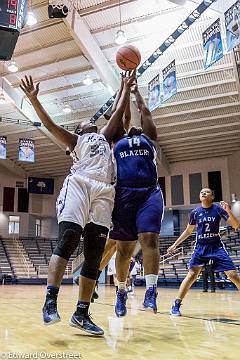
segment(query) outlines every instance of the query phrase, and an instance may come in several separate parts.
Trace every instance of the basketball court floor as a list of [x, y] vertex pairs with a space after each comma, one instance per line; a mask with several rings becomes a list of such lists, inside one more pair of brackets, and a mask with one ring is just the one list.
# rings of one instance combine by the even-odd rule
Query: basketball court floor
[[94, 321], [105, 329], [105, 337], [94, 337], [68, 326], [68, 321], [74, 309], [78, 290], [77, 286], [62, 286], [59, 298], [59, 306], [62, 322], [51, 326], [42, 325], [41, 308], [44, 300], [45, 286], [0, 286], [0, 295], [1, 322], [0, 329], [0, 358], [38, 358], [68, 358], [80, 358], [86, 360], [100, 360], [113, 359], [130, 360], [134, 359], [145, 360], [154, 360], [159, 359], [170, 360], [174, 359], [183, 360], [187, 359], [198, 360], [214, 359], [223, 360], [239, 360], [240, 318], [240, 302], [239, 293], [232, 291], [219, 291], [215, 294], [209, 293], [203, 293], [198, 290], [191, 290], [184, 301], [182, 309], [183, 316], [178, 318], [169, 315], [169, 310], [177, 289], [160, 289], [158, 298], [159, 310], [156, 315], [142, 310], [141, 305], [144, 293], [144, 288], [136, 288], [136, 295], [128, 298], [128, 315], [124, 318], [117, 318], [114, 313], [115, 292], [113, 287], [101, 286], [99, 290], [100, 298], [91, 307]]

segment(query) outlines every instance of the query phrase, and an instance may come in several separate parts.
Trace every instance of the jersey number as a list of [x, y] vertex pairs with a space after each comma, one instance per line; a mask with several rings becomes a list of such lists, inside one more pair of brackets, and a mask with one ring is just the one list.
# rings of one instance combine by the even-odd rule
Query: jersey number
[[132, 138], [131, 138], [127, 141], [129, 141], [129, 147], [132, 148], [134, 144], [135, 145], [139, 147], [140, 145], [140, 138], [138, 137], [134, 137]]
[[209, 232], [210, 230], [210, 224], [209, 223], [205, 223], [205, 232]]

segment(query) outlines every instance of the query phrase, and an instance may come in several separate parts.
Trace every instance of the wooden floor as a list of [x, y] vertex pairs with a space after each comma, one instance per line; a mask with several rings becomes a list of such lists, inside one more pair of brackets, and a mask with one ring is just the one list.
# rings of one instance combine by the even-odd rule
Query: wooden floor
[[[183, 317], [176, 318], [169, 315], [169, 310], [176, 293], [174, 289], [159, 289], [158, 305], [160, 311], [156, 314], [142, 311], [141, 306], [144, 293], [144, 288], [136, 288], [136, 295], [128, 299], [128, 317], [117, 319], [114, 314], [114, 289], [102, 286], [99, 291], [100, 295], [99, 301], [91, 306], [91, 311], [95, 322], [104, 328], [106, 335], [102, 338], [95, 338], [68, 326], [68, 321], [75, 307], [77, 295], [77, 286], [63, 286], [59, 298], [59, 309], [63, 322], [50, 326], [42, 326], [41, 309], [44, 300], [45, 286], [0, 286], [0, 358], [10, 358], [9, 354], [1, 354], [1, 352], [14, 352], [29, 358], [35, 356], [37, 352], [48, 352], [45, 358], [56, 358], [61, 356], [67, 358], [68, 354], [76, 354], [75, 357], [87, 360], [105, 360], [110, 359], [133, 360], [179, 360], [187, 359], [202, 360], [212, 359], [225, 360], [240, 359], [240, 293], [230, 291], [220, 291], [214, 294], [201, 292], [197, 290], [190, 291], [182, 307]], [[43, 353], [37, 357], [45, 356]]]

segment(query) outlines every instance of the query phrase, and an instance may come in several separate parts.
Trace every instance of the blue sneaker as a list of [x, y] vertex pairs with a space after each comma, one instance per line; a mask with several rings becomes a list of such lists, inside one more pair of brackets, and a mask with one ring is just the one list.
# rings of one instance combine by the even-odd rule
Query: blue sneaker
[[174, 305], [172, 307], [171, 311], [171, 315], [177, 316], [181, 316], [180, 308], [181, 304], [182, 306], [181, 301], [179, 301], [175, 300]]
[[70, 326], [77, 328], [91, 334], [100, 336], [103, 335], [104, 335], [104, 333], [103, 329], [102, 329], [95, 324], [93, 322], [91, 318], [90, 314], [84, 315], [78, 313], [78, 311], [76, 311], [72, 316], [72, 317], [69, 323]]
[[61, 319], [57, 310], [57, 303], [56, 299], [52, 298], [48, 298], [50, 299], [46, 299], [43, 309], [43, 320], [45, 325], [50, 325], [61, 321]]
[[152, 309], [154, 313], [157, 313], [157, 305], [156, 301], [157, 297], [157, 293], [156, 286], [154, 285], [146, 290], [145, 296], [143, 304], [144, 309]]
[[126, 315], [127, 313], [126, 303], [127, 299], [127, 292], [124, 290], [118, 290], [117, 293], [117, 299], [115, 307], [115, 312], [118, 317], [122, 317]]

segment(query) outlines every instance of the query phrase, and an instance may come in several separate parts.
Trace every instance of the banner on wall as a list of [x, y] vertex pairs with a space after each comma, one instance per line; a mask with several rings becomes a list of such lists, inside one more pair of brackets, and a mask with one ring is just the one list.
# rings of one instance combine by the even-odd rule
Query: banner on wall
[[239, 0], [235, 3], [224, 13], [225, 17], [226, 36], [227, 42], [227, 47], [228, 51], [230, 51], [235, 47], [240, 44], [240, 0]]
[[223, 57], [223, 47], [221, 33], [220, 18], [219, 18], [205, 31], [204, 31], [202, 36], [203, 38], [204, 60], [204, 68], [206, 69], [212, 65]]
[[4, 159], [4, 160], [6, 159], [7, 151], [7, 137], [5, 136], [0, 136], [0, 159]]
[[176, 73], [176, 69], [175, 60], [174, 60], [162, 71], [163, 75], [163, 101], [167, 101], [169, 99], [173, 96], [177, 94], [177, 88]]
[[34, 162], [35, 160], [35, 159], [34, 140], [22, 138], [20, 138], [19, 141], [19, 149], [18, 160], [21, 161], [30, 162]]
[[54, 194], [54, 179], [48, 178], [29, 177], [28, 180], [28, 191], [29, 193], [40, 194], [47, 194], [51, 195]]
[[148, 83], [148, 106], [150, 111], [152, 111], [159, 107], [161, 105], [160, 86], [159, 73], [157, 76]]

